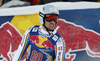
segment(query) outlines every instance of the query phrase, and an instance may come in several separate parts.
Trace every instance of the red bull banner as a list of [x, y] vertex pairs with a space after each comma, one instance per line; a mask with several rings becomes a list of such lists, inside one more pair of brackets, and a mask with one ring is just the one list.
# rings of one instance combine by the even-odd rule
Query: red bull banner
[[[66, 2], [60, 2], [56, 3], [48, 3], [55, 6], [59, 9], [60, 13], [59, 20], [56, 26], [56, 27], [59, 26], [58, 30], [57, 30], [59, 34], [63, 36], [65, 40], [66, 48], [65, 57], [65, 61], [100, 61], [100, 28], [100, 7], [99, 9], [100, 4], [91, 2], [78, 2], [74, 3]], [[24, 33], [29, 27], [37, 25], [41, 25], [40, 21], [39, 20], [39, 15], [38, 13], [39, 9], [44, 5], [37, 5], [39, 6], [22, 7], [15, 8], [11, 8], [1, 9], [0, 12], [0, 61], [12, 61], [13, 58], [16, 51], [17, 50], [22, 38]], [[24, 56], [22, 61], [25, 61], [25, 59], [27, 56], [27, 51]], [[63, 4], [63, 8], [62, 6]]]

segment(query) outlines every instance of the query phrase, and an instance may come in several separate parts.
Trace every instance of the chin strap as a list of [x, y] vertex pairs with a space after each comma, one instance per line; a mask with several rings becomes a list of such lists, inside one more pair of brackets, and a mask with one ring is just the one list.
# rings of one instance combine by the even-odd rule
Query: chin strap
[[49, 34], [50, 35], [52, 34], [48, 31], [53, 31], [51, 32], [55, 31], [53, 30], [48, 29], [43, 23], [43, 25], [46, 29], [46, 30]]

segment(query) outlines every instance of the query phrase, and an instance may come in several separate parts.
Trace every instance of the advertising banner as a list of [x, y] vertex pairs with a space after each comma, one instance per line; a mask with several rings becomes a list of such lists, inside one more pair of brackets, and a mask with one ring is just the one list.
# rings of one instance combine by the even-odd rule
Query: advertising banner
[[[58, 30], [57, 30], [59, 34], [63, 36], [65, 41], [66, 48], [65, 57], [65, 61], [100, 61], [100, 28], [100, 5], [99, 3], [81, 2], [75, 3], [65, 2], [67, 3], [61, 2], [57, 2], [59, 3], [50, 3], [58, 8], [60, 13], [58, 22], [56, 26], [57, 27], [59, 26]], [[44, 6], [42, 5], [38, 5], [38, 6], [27, 7], [23, 7], [23, 9], [19, 7], [20, 8], [9, 8], [0, 10], [0, 61], [12, 61], [12, 60], [21, 41], [25, 31], [30, 27], [37, 25], [41, 25], [40, 21], [39, 20], [39, 14], [38, 12], [40, 7]], [[23, 58], [23, 61], [24, 61], [27, 56], [27, 51]], [[29, 8], [30, 10], [32, 12], [29, 12]], [[83, 4], [85, 5], [80, 5]], [[90, 6], [93, 5], [92, 7]], [[31, 10], [34, 9], [33, 11]], [[37, 10], [36, 8], [37, 7]]]

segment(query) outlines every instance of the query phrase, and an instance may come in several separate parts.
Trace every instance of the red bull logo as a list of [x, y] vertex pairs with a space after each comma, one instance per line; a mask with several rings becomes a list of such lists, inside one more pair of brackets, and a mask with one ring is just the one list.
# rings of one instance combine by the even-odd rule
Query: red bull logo
[[[77, 55], [78, 57], [81, 55], [78, 56], [78, 51], [79, 52], [82, 51], [86, 51], [87, 56], [85, 57], [89, 56], [88, 57], [96, 58], [94, 57], [100, 58], [100, 47], [99, 49], [100, 43], [100, 34], [92, 30], [86, 29], [84, 27], [74, 24], [70, 22], [65, 21], [61, 19], [61, 20], [58, 21], [57, 26], [59, 26], [58, 33], [64, 37], [66, 46], [65, 61], [79, 61], [75, 59], [77, 59]], [[4, 24], [0, 27], [0, 60], [3, 61], [12, 61], [15, 51], [17, 50], [22, 38], [22, 37], [18, 31], [8, 22]], [[41, 45], [45, 46], [46, 44], [46, 48], [51, 47], [49, 48], [54, 49], [52, 45], [49, 44], [51, 44], [47, 39], [43, 40], [40, 38], [42, 37], [38, 36], [34, 38], [37, 40], [34, 40], [33, 37], [29, 38], [33, 40], [33, 44], [34, 43], [36, 42], [39, 43], [39, 38], [42, 40], [41, 44]], [[62, 47], [59, 47], [59, 50], [62, 50]], [[26, 57], [25, 55], [24, 59]]]
[[[32, 43], [40, 44], [38, 43], [42, 44], [37, 46], [40, 47], [44, 47], [48, 49], [49, 48], [54, 49], [54, 48], [50, 41], [49, 40], [48, 41], [46, 37], [46, 39], [41, 37], [42, 36], [32, 36], [31, 35], [30, 40], [32, 40]], [[42, 43], [38, 41], [40, 41], [41, 39]]]
[[[77, 56], [78, 53], [77, 52], [82, 51], [86, 51], [86, 54], [91, 57], [100, 57], [100, 48], [97, 46], [100, 46], [100, 34], [92, 30], [86, 29], [84, 27], [77, 25], [74, 24], [70, 22], [65, 21], [65, 20], [62, 19], [58, 21], [57, 26], [59, 26], [59, 29], [57, 30], [59, 34], [63, 36], [65, 40], [66, 47], [65, 60], [66, 61], [77, 61], [79, 60], [75, 60], [78, 55]], [[72, 53], [72, 52], [76, 52], [76, 53]], [[81, 52], [80, 54], [82, 54]]]
[[4, 24], [0, 27], [0, 61], [12, 61], [13, 56], [15, 52], [18, 48], [19, 43], [20, 44], [22, 37], [16, 29], [8, 22]]

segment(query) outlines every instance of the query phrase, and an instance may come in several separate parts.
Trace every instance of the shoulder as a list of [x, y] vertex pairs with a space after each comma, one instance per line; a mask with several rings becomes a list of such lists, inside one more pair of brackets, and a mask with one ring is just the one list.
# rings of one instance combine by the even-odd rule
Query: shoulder
[[30, 31], [35, 31], [40, 27], [37, 25], [29, 28], [27, 29]]
[[31, 27], [26, 30], [25, 34], [32, 32], [36, 32], [38, 30], [39, 26], [36, 25], [36, 26]]
[[56, 37], [54, 38], [58, 38], [57, 42], [63, 42], [64, 41], [64, 37], [62, 36], [57, 32], [54, 36]]
[[38, 35], [38, 31], [39, 27], [38, 25], [28, 28], [30, 29], [30, 32], [29, 32], [31, 36], [36, 35]]
[[62, 36], [57, 32], [52, 36], [52, 39], [57, 42]]

